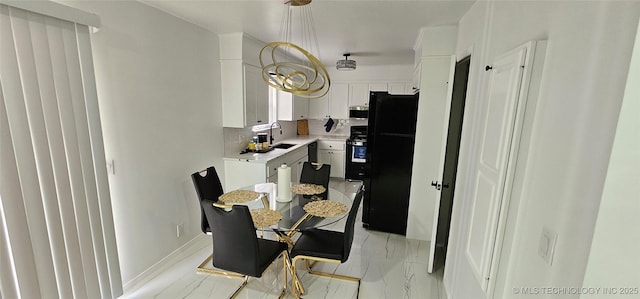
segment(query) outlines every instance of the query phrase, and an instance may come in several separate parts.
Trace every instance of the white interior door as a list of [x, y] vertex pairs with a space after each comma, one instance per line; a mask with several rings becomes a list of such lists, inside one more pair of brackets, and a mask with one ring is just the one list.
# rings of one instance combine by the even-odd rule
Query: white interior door
[[409, 208], [406, 237], [421, 240], [432, 241], [432, 227], [433, 219], [431, 219], [437, 199], [440, 198], [440, 192], [430, 185], [431, 181], [439, 181], [442, 176], [442, 167], [444, 162], [447, 128], [452, 87], [453, 73], [456, 61], [454, 56], [436, 56], [432, 57], [423, 57], [421, 61], [422, 73], [418, 107], [418, 117], [416, 128]]
[[498, 57], [493, 64], [490, 75], [482, 136], [479, 149], [479, 157], [475, 177], [470, 224], [470, 232], [465, 245], [466, 256], [471, 268], [483, 291], [487, 290], [493, 255], [496, 242], [498, 222], [500, 217], [500, 212], [505, 194], [506, 183], [515, 154], [511, 151], [517, 124], [516, 120], [519, 106], [524, 106], [520, 90], [526, 82], [522, 82], [525, 59], [528, 48], [523, 46]]
[[434, 163], [438, 163], [437, 172], [437, 176], [431, 181], [430, 186], [432, 188], [433, 200], [435, 201], [433, 213], [432, 226], [430, 237], [430, 248], [428, 264], [428, 273], [433, 273], [436, 259], [436, 240], [438, 224], [441, 193], [443, 181], [446, 150], [448, 131], [449, 117], [450, 115], [452, 90], [453, 86], [453, 78], [456, 62], [455, 57], [452, 56], [448, 62], [449, 74], [446, 96], [446, 100], [442, 101], [444, 112], [444, 116], [437, 120], [443, 122], [437, 125], [440, 130], [440, 135], [437, 142], [432, 142], [434, 150], [438, 150], [437, 160], [434, 159]]

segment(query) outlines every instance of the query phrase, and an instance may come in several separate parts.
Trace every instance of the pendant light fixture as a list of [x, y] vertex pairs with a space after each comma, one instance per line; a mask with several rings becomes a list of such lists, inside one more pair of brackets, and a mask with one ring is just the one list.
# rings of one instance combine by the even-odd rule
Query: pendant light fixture
[[338, 60], [336, 63], [336, 69], [342, 71], [351, 71], [356, 69], [356, 62], [357, 61], [348, 59], [350, 55], [350, 53], [346, 53], [342, 55], [346, 58], [343, 60]]
[[[279, 40], [267, 44], [260, 50], [259, 59], [262, 69], [262, 77], [265, 83], [279, 90], [307, 98], [318, 98], [327, 94], [330, 86], [330, 80], [327, 70], [317, 57], [319, 57], [319, 47], [310, 6], [311, 0], [286, 0], [280, 30]], [[300, 24], [293, 24], [293, 19], [300, 20]]]

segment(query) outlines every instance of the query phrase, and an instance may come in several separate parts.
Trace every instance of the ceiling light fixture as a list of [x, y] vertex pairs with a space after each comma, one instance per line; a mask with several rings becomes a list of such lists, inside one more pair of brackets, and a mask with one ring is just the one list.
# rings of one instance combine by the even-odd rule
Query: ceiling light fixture
[[338, 60], [336, 63], [336, 69], [342, 71], [351, 71], [356, 69], [356, 62], [357, 61], [348, 59], [350, 55], [350, 53], [346, 53], [342, 55], [346, 58], [343, 60]]
[[[279, 90], [307, 98], [318, 98], [327, 94], [330, 86], [330, 79], [326, 69], [319, 59], [319, 47], [310, 6], [311, 0], [285, 0], [285, 7], [281, 23], [279, 41], [269, 43], [260, 50], [259, 59], [262, 69], [262, 77], [265, 83]], [[300, 19], [300, 24], [292, 25], [293, 14], [297, 14], [296, 20]], [[313, 56], [314, 51], [318, 56]]]

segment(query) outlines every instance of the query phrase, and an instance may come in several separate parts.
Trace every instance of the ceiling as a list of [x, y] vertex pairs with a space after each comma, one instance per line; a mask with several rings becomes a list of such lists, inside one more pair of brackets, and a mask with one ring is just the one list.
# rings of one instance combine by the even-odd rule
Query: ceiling
[[[359, 65], [413, 64], [413, 47], [421, 27], [456, 24], [476, 0], [414, 0], [410, 1], [390, 0], [314, 0], [311, 5], [319, 46], [319, 57], [326, 66], [335, 66], [335, 61], [342, 58], [343, 53], [350, 52]], [[264, 42], [274, 41], [278, 39], [284, 4], [281, 0], [142, 0], [147, 4], [216, 33], [244, 32]]]

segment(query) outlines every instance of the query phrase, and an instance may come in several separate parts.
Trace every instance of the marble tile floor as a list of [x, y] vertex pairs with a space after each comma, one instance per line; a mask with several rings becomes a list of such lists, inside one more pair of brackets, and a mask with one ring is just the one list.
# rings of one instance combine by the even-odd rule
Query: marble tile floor
[[[440, 299], [446, 298], [442, 284], [442, 269], [433, 274], [427, 273], [429, 242], [407, 239], [403, 236], [399, 235], [367, 230], [361, 227], [361, 205], [356, 223], [354, 241], [348, 261], [343, 264], [319, 263], [314, 266], [316, 270], [352, 276], [361, 277], [360, 298], [417, 298]], [[211, 240], [204, 236], [196, 242], [199, 250], [155, 277], [145, 284], [127, 292], [119, 298], [152, 298], [165, 299], [228, 298], [241, 283], [242, 278], [229, 278], [218, 275], [196, 273], [196, 268], [211, 252]], [[306, 289], [305, 298], [356, 298], [357, 284], [353, 282], [311, 275], [304, 270], [304, 262], [297, 264], [298, 275]], [[282, 260], [278, 259], [260, 278], [251, 278], [246, 286], [236, 298], [277, 298], [283, 286], [282, 267]], [[361, 183], [341, 180], [331, 180], [331, 187], [345, 192], [353, 196]], [[342, 231], [344, 227], [344, 220], [333, 225], [330, 229]], [[293, 298], [292, 293], [288, 292], [284, 298]], [[290, 289], [289, 282], [286, 287]]]

